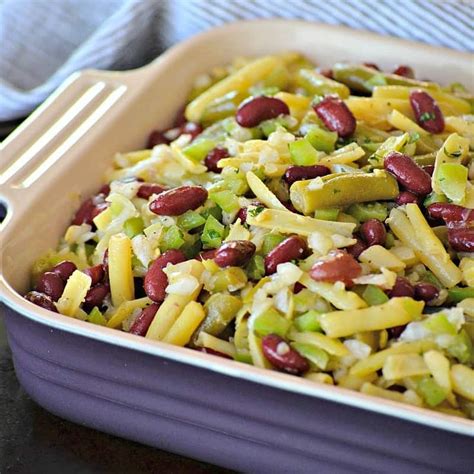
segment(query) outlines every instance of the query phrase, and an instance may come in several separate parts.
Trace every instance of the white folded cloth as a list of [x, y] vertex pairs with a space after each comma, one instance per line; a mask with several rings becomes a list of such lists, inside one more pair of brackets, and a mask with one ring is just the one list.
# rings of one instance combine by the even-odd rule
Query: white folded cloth
[[[168, 46], [199, 32], [224, 23], [240, 19], [284, 17], [318, 21], [349, 26], [467, 51], [474, 51], [474, 9], [472, 0], [226, 0], [0, 0], [0, 122], [26, 116], [66, 79], [73, 72], [87, 68], [123, 70], [146, 64]], [[410, 63], [410, 58], [394, 58], [395, 62]]]

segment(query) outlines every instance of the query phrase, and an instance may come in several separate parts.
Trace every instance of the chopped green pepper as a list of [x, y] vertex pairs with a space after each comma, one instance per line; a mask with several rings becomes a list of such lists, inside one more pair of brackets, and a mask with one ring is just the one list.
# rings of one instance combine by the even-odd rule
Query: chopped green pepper
[[454, 357], [464, 364], [472, 363], [474, 360], [474, 354], [473, 345], [471, 339], [466, 331], [462, 329], [459, 334], [454, 337], [447, 349], [447, 351], [450, 355]]
[[262, 251], [263, 255], [266, 255], [272, 250], [286, 238], [284, 235], [277, 233], [269, 233], [264, 236], [262, 247]]
[[302, 166], [310, 166], [316, 164], [319, 160], [319, 154], [307, 139], [300, 139], [289, 144], [289, 149], [292, 161], [297, 165]]
[[427, 207], [432, 204], [434, 203], [441, 202], [448, 202], [448, 200], [444, 194], [438, 194], [433, 191], [426, 197], [423, 203], [424, 206]]
[[428, 405], [432, 407], [439, 405], [446, 397], [446, 391], [430, 376], [425, 376], [420, 379], [417, 385], [417, 389], [419, 393]]
[[337, 133], [329, 131], [317, 126], [318, 125], [312, 125], [309, 129], [305, 136], [305, 138], [316, 150], [325, 152], [330, 153], [334, 151], [335, 147], [338, 137]]
[[294, 319], [294, 324], [298, 330], [303, 332], [310, 331], [321, 331], [321, 328], [319, 320], [322, 313], [315, 310], [311, 310]]
[[107, 325], [107, 321], [106, 319], [101, 312], [98, 307], [94, 307], [87, 317], [87, 321], [94, 324], [98, 325], [105, 326]]
[[280, 314], [277, 310], [271, 308], [260, 315], [255, 319], [254, 323], [253, 328], [256, 334], [260, 336], [264, 336], [270, 334], [276, 334], [282, 337], [284, 337], [291, 326], [291, 322]]
[[210, 215], [207, 219], [201, 236], [201, 240], [205, 248], [216, 248], [220, 246], [224, 237], [225, 231], [225, 226], [218, 221], [214, 216]]
[[310, 344], [293, 342], [291, 343], [291, 347], [304, 357], [309, 360], [311, 364], [322, 370], [325, 370], [329, 361], [329, 354], [322, 349]]
[[128, 219], [124, 222], [123, 227], [124, 232], [129, 238], [133, 238], [137, 235], [141, 234], [144, 228], [144, 223], [142, 218], [140, 217], [133, 217]]
[[214, 202], [225, 212], [230, 213], [237, 212], [240, 208], [237, 196], [231, 191], [227, 190], [221, 190], [223, 191], [213, 192], [209, 193], [209, 198]]
[[378, 305], [385, 303], [390, 299], [388, 297], [381, 289], [374, 285], [368, 285], [362, 293], [362, 297], [369, 306], [373, 306]]
[[249, 263], [246, 268], [247, 274], [250, 280], [258, 281], [265, 276], [265, 271], [264, 258], [259, 255], [254, 255], [251, 259]]
[[183, 230], [188, 231], [199, 227], [205, 223], [206, 219], [198, 213], [194, 211], [190, 210], [178, 217], [178, 224]]
[[449, 289], [448, 290], [448, 298], [450, 302], [458, 303], [459, 302], [467, 298], [474, 298], [474, 287], [458, 287], [456, 286]]
[[164, 229], [160, 241], [160, 247], [163, 252], [172, 249], [178, 249], [185, 243], [184, 236], [183, 232], [175, 224]]
[[387, 206], [385, 204], [377, 202], [372, 203], [359, 203], [353, 204], [348, 208], [346, 209], [346, 213], [354, 217], [360, 222], [365, 222], [371, 219], [375, 219], [379, 220], [383, 222], [387, 218], [388, 214]]
[[436, 178], [443, 193], [452, 201], [459, 204], [464, 199], [468, 176], [468, 168], [459, 163], [444, 163], [440, 165]]

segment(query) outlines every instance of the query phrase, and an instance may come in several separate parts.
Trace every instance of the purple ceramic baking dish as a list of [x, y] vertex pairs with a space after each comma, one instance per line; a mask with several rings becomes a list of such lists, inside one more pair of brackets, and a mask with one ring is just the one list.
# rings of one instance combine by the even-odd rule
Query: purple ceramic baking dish
[[[0, 167], [0, 194], [9, 211], [1, 227], [0, 263], [1, 267], [0, 296], [7, 307], [6, 326], [18, 378], [31, 397], [48, 410], [60, 416], [93, 428], [225, 467], [255, 472], [472, 472], [474, 422], [333, 387], [145, 339], [54, 314], [29, 304], [20, 296], [28, 289], [30, 267], [37, 256], [55, 246], [79, 200], [97, 188], [114, 152], [141, 148], [150, 129], [167, 125], [196, 75], [241, 54], [256, 55], [290, 48], [304, 52], [324, 66], [341, 58], [373, 61], [388, 67], [400, 57], [410, 57], [420, 74], [446, 83], [446, 70], [458, 81], [470, 82], [472, 56], [345, 29], [299, 22], [269, 21], [236, 24], [214, 30], [174, 48], [144, 69], [122, 73], [88, 71], [74, 76], [3, 143]], [[444, 64], [442, 72], [437, 65], [442, 56]]]

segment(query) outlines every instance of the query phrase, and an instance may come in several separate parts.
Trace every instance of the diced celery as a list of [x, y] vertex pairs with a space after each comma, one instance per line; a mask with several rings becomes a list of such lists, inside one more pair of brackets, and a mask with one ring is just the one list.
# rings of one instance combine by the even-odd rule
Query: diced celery
[[235, 194], [239, 196], [243, 195], [248, 192], [249, 188], [247, 182], [245, 174], [240, 171], [234, 173], [230, 173], [226, 174], [223, 178], [223, 182], [224, 188], [229, 190]]
[[456, 303], [457, 303], [467, 298], [474, 298], [474, 287], [458, 287], [456, 286], [449, 289], [448, 288], [449, 301]]
[[133, 238], [137, 235], [142, 233], [144, 228], [144, 223], [142, 218], [140, 217], [133, 217], [128, 219], [124, 222], [123, 227], [124, 232], [129, 238]]
[[190, 159], [195, 162], [199, 162], [203, 161], [206, 156], [216, 145], [215, 141], [205, 138], [203, 139], [196, 140], [187, 146], [183, 149], [183, 153]]
[[210, 215], [207, 219], [201, 236], [201, 240], [205, 248], [216, 248], [220, 246], [224, 237], [225, 231], [225, 226], [218, 221], [214, 216]]
[[374, 285], [367, 285], [361, 296], [366, 302], [370, 306], [379, 305], [385, 303], [390, 299], [388, 297], [381, 289]]
[[94, 307], [87, 317], [87, 321], [94, 324], [104, 326], [106, 326], [107, 322], [106, 318], [104, 317], [98, 308], [99, 307]]
[[338, 218], [340, 211], [340, 209], [336, 208], [328, 208], [326, 209], [317, 209], [315, 212], [314, 216], [316, 219], [332, 221], [336, 221]]
[[353, 204], [347, 208], [345, 212], [354, 217], [359, 221], [363, 222], [367, 221], [371, 219], [377, 219], [383, 221], [387, 218], [388, 214], [387, 206], [385, 204], [378, 202], [374, 202], [372, 203], [357, 203]]
[[432, 332], [436, 334], [447, 334], [456, 335], [456, 328], [450, 323], [445, 314], [441, 312], [431, 316], [423, 323], [426, 328]]
[[468, 174], [468, 168], [458, 163], [444, 163], [439, 166], [439, 169], [437, 175], [437, 180], [442, 191], [449, 199], [459, 204], [464, 199]]
[[423, 376], [419, 381], [417, 385], [417, 389], [419, 393], [428, 405], [432, 407], [439, 405], [446, 397], [446, 391], [435, 381], [433, 377], [429, 376]]
[[232, 191], [226, 190], [210, 193], [209, 198], [219, 206], [224, 212], [231, 213], [238, 211], [239, 207], [240, 207], [238, 201], [237, 196]]
[[327, 131], [322, 128], [315, 125], [311, 127], [305, 136], [305, 139], [317, 150], [329, 153], [333, 152], [335, 150], [335, 146], [338, 136], [336, 132]]
[[262, 252], [265, 256], [266, 255], [285, 239], [286, 237], [281, 234], [277, 233], [270, 233], [265, 235], [263, 240], [262, 247]]
[[290, 328], [291, 322], [283, 316], [275, 309], [271, 308], [260, 315], [255, 319], [254, 323], [253, 328], [256, 334], [262, 337], [269, 334], [276, 334], [282, 337], [284, 337]]
[[313, 364], [321, 370], [325, 370], [329, 361], [329, 357], [328, 353], [321, 349], [310, 344], [294, 342], [290, 346], [297, 351], [301, 355], [310, 361], [311, 364]]
[[172, 249], [179, 249], [185, 242], [183, 232], [175, 224], [164, 229], [160, 241], [160, 247], [163, 252]]
[[297, 317], [294, 321], [295, 326], [298, 330], [303, 332], [310, 331], [321, 331], [321, 328], [319, 320], [321, 313], [315, 310], [311, 310]]
[[222, 218], [222, 211], [220, 207], [218, 206], [214, 206], [205, 209], [201, 212], [201, 216], [206, 220], [207, 220], [209, 216], [213, 216], [216, 219], [220, 221]]
[[183, 230], [188, 231], [203, 225], [207, 220], [198, 213], [194, 211], [190, 210], [178, 217], [178, 224]]
[[296, 141], [289, 144], [289, 149], [292, 161], [297, 165], [304, 166], [308, 166], [316, 164], [319, 160], [319, 154], [311, 144], [310, 142], [305, 139], [301, 139]]
[[467, 332], [463, 328], [458, 335], [456, 335], [451, 344], [448, 346], [447, 351], [449, 354], [457, 359], [462, 363], [466, 364], [474, 362], [474, 354], [473, 345], [471, 340]]
[[216, 272], [211, 281], [211, 285], [210, 289], [214, 292], [235, 291], [242, 288], [246, 285], [247, 281], [247, 276], [243, 269], [239, 267], [227, 267]]
[[384, 75], [382, 74], [374, 74], [372, 77], [364, 82], [364, 86], [368, 89], [372, 91], [374, 87], [379, 86], [383, 86], [387, 85], [387, 81]]
[[441, 194], [438, 194], [433, 191], [427, 196], [423, 202], [423, 205], [426, 207], [434, 203], [441, 202], [447, 202], [448, 200], [445, 195]]
[[115, 201], [110, 204], [110, 211], [113, 219], [114, 218], [116, 217], [122, 212], [123, 208], [122, 203]]
[[265, 276], [265, 271], [264, 258], [259, 255], [254, 255], [251, 259], [249, 263], [246, 268], [247, 276], [252, 280], [257, 281]]

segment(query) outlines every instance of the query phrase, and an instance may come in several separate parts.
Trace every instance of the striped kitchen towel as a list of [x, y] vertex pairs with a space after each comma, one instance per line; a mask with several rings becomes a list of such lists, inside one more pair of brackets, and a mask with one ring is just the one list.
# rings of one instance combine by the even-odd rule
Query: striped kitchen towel
[[206, 0], [2, 0], [0, 6], [0, 121], [10, 120], [26, 115], [47, 97], [72, 72], [86, 68], [119, 69], [133, 68], [147, 63], [166, 47], [201, 31], [235, 20], [277, 17], [310, 20], [353, 27], [466, 51], [474, 51], [474, 3], [470, 0]]

